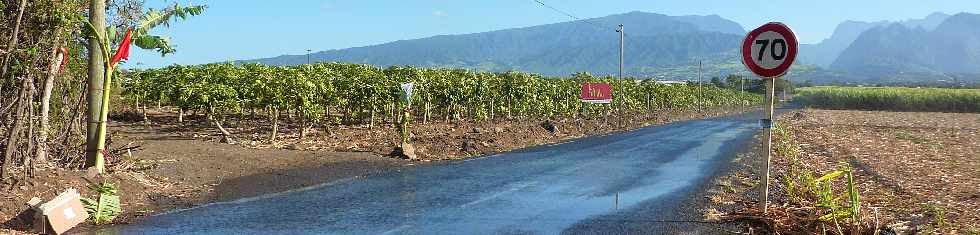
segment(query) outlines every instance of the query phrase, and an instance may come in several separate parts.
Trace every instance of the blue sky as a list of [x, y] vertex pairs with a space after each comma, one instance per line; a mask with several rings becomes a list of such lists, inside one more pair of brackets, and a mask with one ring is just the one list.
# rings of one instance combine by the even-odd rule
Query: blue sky
[[[569, 17], [540, 5], [533, 0], [280, 0], [219, 0], [205, 1], [197, 0], [190, 3], [210, 5], [204, 14], [155, 31], [170, 36], [178, 52], [164, 57], [151, 51], [135, 50], [129, 65], [140, 67], [158, 67], [173, 64], [194, 64], [269, 57], [285, 54], [305, 54], [307, 49], [318, 51], [370, 45], [399, 40], [420, 38], [437, 35], [471, 33], [568, 21]], [[674, 1], [652, 0], [540, 0], [545, 3], [582, 18], [591, 18], [633, 11], [642, 11], [673, 15], [703, 15], [716, 14], [740, 24], [747, 29], [772, 21], [781, 21], [792, 27], [802, 43], [814, 43], [829, 37], [836, 25], [845, 20], [876, 21], [921, 18], [933, 12], [957, 13], [962, 12], [980, 13], [980, 2], [973, 0], [818, 0], [798, 1], [776, 0], [692, 0]], [[158, 8], [173, 1], [147, 0], [147, 5]]]

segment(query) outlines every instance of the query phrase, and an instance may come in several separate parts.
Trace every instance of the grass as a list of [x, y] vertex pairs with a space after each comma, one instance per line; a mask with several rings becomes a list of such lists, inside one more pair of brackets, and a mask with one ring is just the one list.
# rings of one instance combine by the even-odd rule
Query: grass
[[942, 207], [935, 205], [925, 205], [925, 210], [929, 212], [933, 217], [933, 221], [934, 227], [925, 231], [927, 234], [940, 232], [945, 231], [947, 227], [946, 216], [946, 209]]
[[970, 113], [980, 113], [980, 89], [917, 88], [891, 87], [843, 87], [822, 86], [818, 87], [797, 88], [797, 99], [803, 102], [807, 107], [834, 109], [884, 110], [893, 111], [953, 112]]
[[[839, 169], [828, 172], [820, 173], [813, 171], [802, 166], [800, 156], [800, 148], [793, 140], [788, 130], [778, 124], [773, 131], [776, 138], [773, 142], [773, 147], [777, 157], [789, 158], [790, 165], [786, 176], [782, 177], [782, 185], [786, 192], [788, 199], [800, 208], [810, 208], [808, 213], [817, 214], [816, 221], [798, 221], [796, 222], [810, 223], [817, 222], [821, 227], [830, 226], [836, 229], [837, 234], [845, 234], [845, 231], [859, 232], [863, 229], [861, 213], [859, 190], [854, 182], [854, 177], [850, 165], [842, 162]], [[834, 183], [845, 186], [843, 192], [834, 192]]]

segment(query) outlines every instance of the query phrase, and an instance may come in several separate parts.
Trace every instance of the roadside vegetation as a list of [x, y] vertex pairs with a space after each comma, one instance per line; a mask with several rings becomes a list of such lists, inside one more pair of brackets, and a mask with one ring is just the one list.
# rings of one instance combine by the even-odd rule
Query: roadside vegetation
[[[403, 102], [399, 102], [399, 84], [409, 82], [415, 83], [410, 112], [417, 122], [424, 124], [434, 120], [449, 121], [480, 121], [504, 118], [590, 117], [607, 115], [611, 112], [628, 113], [643, 111], [686, 109], [720, 106], [748, 106], [760, 103], [763, 99], [760, 95], [712, 85], [699, 86], [690, 84], [660, 84], [653, 80], [617, 79], [610, 77], [594, 77], [587, 73], [579, 73], [569, 78], [548, 77], [522, 72], [491, 73], [457, 69], [432, 69], [409, 67], [380, 68], [368, 65], [335, 63], [320, 63], [312, 65], [284, 66], [213, 64], [190, 66], [175, 65], [159, 69], [133, 71], [125, 75], [123, 86], [124, 98], [146, 119], [147, 106], [177, 108], [177, 123], [182, 122], [186, 113], [204, 113], [212, 124], [230, 139], [222, 124], [226, 118], [243, 119], [266, 118], [270, 124], [269, 142], [277, 139], [281, 115], [300, 122], [302, 128], [300, 138], [305, 137], [307, 130], [316, 127], [330, 134], [332, 126], [365, 124], [372, 128], [380, 124], [399, 123], [403, 115]], [[610, 105], [593, 105], [581, 102], [579, 98], [582, 82], [603, 82], [611, 84], [614, 98]]]
[[818, 87], [809, 87], [797, 89], [798, 94], [796, 98], [807, 106], [815, 108], [903, 111], [932, 112], [980, 112], [980, 89], [925, 88], [883, 87], [831, 87], [822, 86]]
[[[980, 224], [980, 217], [974, 212], [980, 209], [980, 188], [976, 187], [980, 182], [980, 165], [976, 153], [980, 152], [980, 136], [975, 135], [980, 126], [980, 115], [969, 113], [896, 112], [868, 111], [815, 110], [808, 109], [781, 117], [783, 129], [776, 139], [778, 149], [793, 149], [789, 151], [777, 151], [777, 177], [785, 191], [789, 206], [782, 206], [788, 211], [809, 211], [814, 214], [824, 216], [835, 210], [828, 210], [823, 200], [799, 200], [799, 182], [810, 182], [811, 176], [833, 174], [842, 168], [853, 174], [853, 179], [839, 180], [826, 189], [836, 192], [860, 192], [860, 195], [849, 195], [841, 198], [856, 208], [846, 212], [859, 213], [857, 228], [865, 232], [883, 230], [901, 233], [948, 234], [976, 234]], [[827, 221], [820, 217], [822, 223], [810, 228], [834, 230], [841, 220]], [[794, 222], [796, 226], [807, 223]], [[817, 210], [806, 210], [810, 206]]]
[[769, 212], [763, 215], [756, 201], [759, 170], [756, 159], [765, 151], [757, 148], [735, 160], [738, 169], [717, 180], [718, 188], [710, 191], [708, 197], [713, 206], [704, 213], [707, 219], [745, 222], [753, 229], [779, 233], [839, 234], [980, 234], [980, 218], [976, 213], [980, 208], [980, 168], [978, 155], [980, 143], [980, 115], [980, 89], [874, 87], [798, 87], [795, 99], [809, 108], [780, 115], [774, 130], [770, 207]]

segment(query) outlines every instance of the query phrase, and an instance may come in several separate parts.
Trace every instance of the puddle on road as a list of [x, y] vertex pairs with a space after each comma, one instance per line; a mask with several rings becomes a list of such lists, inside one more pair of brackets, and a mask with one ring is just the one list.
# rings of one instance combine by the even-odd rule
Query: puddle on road
[[[560, 174], [542, 177], [534, 181], [511, 183], [503, 190], [481, 197], [458, 208], [433, 208], [420, 215], [413, 216], [402, 226], [394, 228], [400, 233], [472, 233], [508, 233], [516, 231], [546, 234], [556, 234], [576, 223], [600, 215], [611, 213], [638, 205], [661, 197], [691, 185], [705, 176], [706, 165], [714, 161], [718, 154], [703, 154], [718, 152], [726, 141], [732, 139], [739, 130], [725, 131], [712, 137], [718, 141], [705, 141], [657, 166], [648, 172], [656, 172], [656, 176], [642, 176], [630, 175], [637, 172], [614, 172], [609, 169], [591, 168], [587, 165], [581, 165], [573, 168], [580, 173], [578, 178]], [[605, 163], [613, 165], [623, 165], [650, 159], [640, 155], [651, 154], [648, 150], [654, 150], [656, 146], [646, 145], [637, 145], [624, 152], [613, 154], [607, 158], [623, 160]], [[641, 181], [633, 183], [623, 191], [607, 192], [608, 184], [633, 179]], [[625, 171], [635, 171], [627, 167], [618, 169]], [[590, 176], [607, 179], [594, 180]]]

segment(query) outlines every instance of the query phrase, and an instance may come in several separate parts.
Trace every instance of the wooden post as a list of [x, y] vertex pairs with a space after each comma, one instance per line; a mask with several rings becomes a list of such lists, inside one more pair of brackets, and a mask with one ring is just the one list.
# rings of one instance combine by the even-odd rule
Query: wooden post
[[773, 131], [772, 129], [775, 125], [774, 119], [775, 87], [775, 81], [778, 77], [773, 78], [769, 78], [770, 86], [767, 86], [767, 99], [768, 107], [767, 118], [769, 121], [768, 125], [764, 126], [766, 130], [766, 138], [764, 145], [766, 158], [763, 165], [764, 171], [762, 179], [762, 186], [760, 196], [761, 211], [765, 214], [767, 213], [768, 205], [769, 177], [770, 179], [770, 162], [772, 154], [772, 141]]
[[91, 37], [88, 40], [88, 53], [89, 57], [88, 70], [88, 90], [86, 116], [87, 123], [86, 128], [86, 167], [92, 167], [97, 165], [99, 134], [101, 105], [104, 82], [105, 70], [105, 59], [107, 52], [102, 52], [102, 47], [98, 38], [106, 36], [105, 29], [105, 0], [91, 0], [89, 7], [89, 20], [95, 30], [98, 37]]

